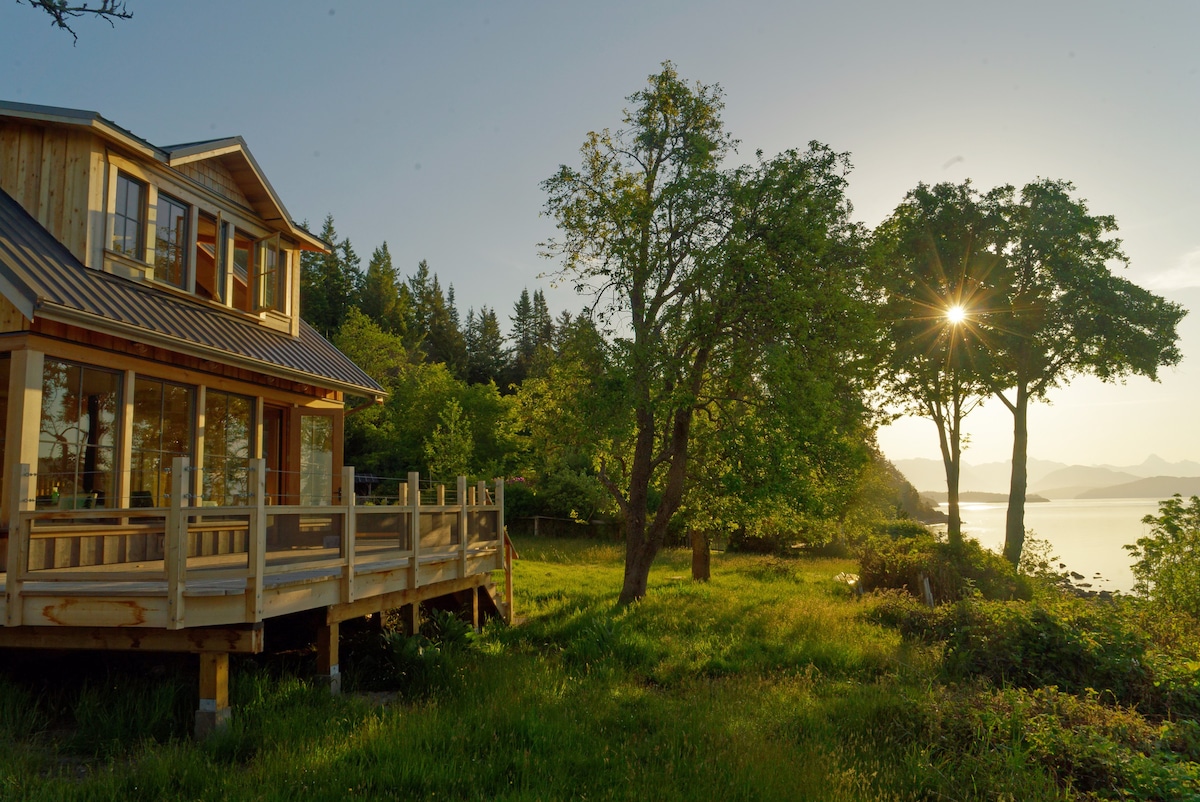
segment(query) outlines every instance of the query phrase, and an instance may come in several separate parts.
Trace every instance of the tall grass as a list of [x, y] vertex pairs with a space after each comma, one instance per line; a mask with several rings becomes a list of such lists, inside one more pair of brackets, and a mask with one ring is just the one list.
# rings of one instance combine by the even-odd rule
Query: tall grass
[[[154, 729], [177, 706], [179, 690], [167, 690], [137, 702], [124, 697], [147, 690], [135, 682], [88, 686], [55, 714], [35, 683], [0, 682], [0, 740], [23, 746], [0, 756], [0, 798], [43, 800], [100, 799], [422, 799], [761, 800], [1052, 799], [1105, 798], [1117, 783], [1159, 790], [1187, 775], [1173, 775], [1156, 785], [1155, 730], [1131, 712], [1115, 712], [1098, 701], [967, 684], [943, 685], [940, 647], [912, 640], [864, 615], [875, 603], [858, 601], [834, 576], [855, 566], [844, 560], [715, 555], [711, 583], [691, 583], [687, 552], [667, 552], [654, 567], [646, 600], [618, 609], [622, 556], [618, 547], [558, 540], [521, 542], [516, 584], [521, 627], [488, 626], [481, 637], [448, 643], [444, 632], [424, 636], [438, 651], [430, 660], [455, 677], [410, 693], [426, 651], [406, 651], [399, 638], [368, 638], [343, 657], [353, 678], [353, 661], [393, 662], [396, 694], [383, 701], [351, 693], [337, 697], [260, 661], [236, 660], [231, 692], [236, 711], [228, 731], [197, 744], [176, 728]], [[103, 738], [81, 741], [78, 733], [100, 702], [132, 727], [103, 724]], [[1196, 737], [1184, 727], [1175, 736]]]

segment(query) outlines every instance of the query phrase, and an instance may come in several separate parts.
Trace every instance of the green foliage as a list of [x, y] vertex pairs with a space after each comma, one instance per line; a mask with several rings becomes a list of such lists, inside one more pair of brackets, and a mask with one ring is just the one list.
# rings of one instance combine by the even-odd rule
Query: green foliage
[[456, 400], [450, 399], [439, 416], [439, 421], [424, 444], [424, 452], [429, 476], [436, 481], [453, 481], [455, 477], [467, 475], [470, 471], [474, 449], [474, 443], [469, 420], [465, 420], [461, 408]]
[[[62, 694], [60, 679], [21, 682], [11, 700], [38, 706], [31, 738], [14, 733], [0, 752], [0, 797], [41, 802], [74, 800], [435, 798], [440, 799], [631, 799], [652, 792], [665, 802], [704, 799], [908, 800], [923, 799], [1002, 800], [1195, 799], [1200, 732], [1189, 709], [1161, 722], [1117, 701], [1107, 690], [1005, 687], [943, 670], [941, 640], [904, 638], [871, 619], [887, 600], [915, 615], [950, 621], [953, 605], [931, 613], [901, 594], [858, 601], [834, 575], [853, 568], [849, 561], [715, 554], [713, 580], [706, 586], [685, 581], [689, 554], [668, 549], [650, 575], [655, 592], [636, 604], [613, 609], [624, 559], [620, 548], [583, 539], [520, 540], [517, 606], [528, 619], [521, 627], [488, 627], [477, 639], [456, 619], [437, 616], [416, 640], [435, 652], [369, 638], [382, 657], [402, 648], [399, 662], [416, 675], [436, 664], [445, 669], [391, 693], [334, 695], [295, 676], [296, 657], [235, 658], [230, 684], [234, 713], [228, 730], [202, 743], [172, 737], [161, 743], [133, 733], [126, 749], [82, 757], [70, 751], [73, 721], [60, 719], [46, 695]], [[1155, 643], [1144, 654], [1160, 679], [1158, 649], [1170, 646], [1172, 664], [1182, 668], [1198, 639], [1194, 628], [1150, 605], [1114, 608]], [[131, 710], [147, 686], [124, 675], [104, 692], [114, 710]], [[179, 712], [179, 728], [191, 726], [194, 680], [184, 671], [187, 709]]]
[[1125, 546], [1135, 561], [1132, 567], [1136, 592], [1169, 609], [1188, 614], [1194, 619], [1200, 619], [1200, 497], [1194, 496], [1186, 503], [1179, 494], [1159, 503], [1159, 515], [1146, 515], [1142, 522], [1150, 527], [1150, 534], [1139, 538], [1135, 544]]
[[419, 633], [409, 637], [397, 631], [384, 634], [384, 645], [401, 691], [406, 697], [426, 697], [437, 691], [457, 687], [462, 680], [466, 669], [466, 661], [475, 643], [476, 635], [470, 624], [445, 610], [431, 610], [423, 622]]
[[954, 601], [978, 595], [988, 599], [1030, 598], [1031, 585], [997, 554], [981, 547], [974, 539], [966, 539], [958, 546], [940, 541], [922, 527], [912, 536], [878, 536], [868, 539], [860, 548], [860, 583], [864, 590], [890, 589], [903, 590], [917, 598], [923, 598], [922, 576], [928, 577], [935, 602]]
[[332, 215], [327, 215], [319, 235], [331, 248], [329, 253], [319, 254], [306, 251], [301, 253], [301, 313], [304, 319], [324, 336], [331, 338], [340, 329], [359, 296], [359, 286], [361, 282], [360, 261], [349, 240], [339, 240]]
[[1145, 716], [1193, 718], [1200, 714], [1200, 668], [1194, 643], [1189, 649], [1163, 646], [1135, 609], [1122, 604], [1087, 602], [1063, 596], [1049, 596], [1033, 602], [996, 602], [968, 600], [930, 610], [906, 594], [887, 592], [875, 599], [867, 617], [898, 630], [905, 636], [942, 647], [944, 672], [955, 680], [985, 679], [997, 686], [1014, 686], [1032, 689], [1053, 686], [1072, 694], [1097, 693], [1103, 703], [1137, 707]]
[[[839, 481], [862, 465], [864, 290], [855, 278], [860, 263], [861, 230], [851, 222], [846, 198], [847, 155], [813, 142], [805, 152], [791, 150], [770, 159], [727, 171], [721, 164], [736, 143], [724, 128], [719, 86], [689, 85], [668, 62], [630, 97], [622, 129], [587, 135], [579, 168], [564, 166], [542, 184], [561, 237], [544, 244], [546, 255], [562, 258], [561, 277], [589, 296], [602, 321], [621, 320], [622, 335], [608, 352], [610, 370], [596, 373], [580, 382], [608, 415], [579, 417], [586, 427], [602, 426], [599, 442], [592, 450], [600, 479], [618, 504], [626, 524], [629, 554], [622, 603], [642, 597], [650, 564], [686, 503], [698, 415], [734, 426], [751, 420], [753, 432], [735, 452], [736, 435], [707, 450], [740, 477], [758, 501], [775, 491], [791, 489], [790, 476], [804, 477], [811, 504], [835, 513], [846, 506], [847, 483]], [[772, 451], [785, 456], [766, 480], [741, 464]], [[777, 498], [795, 498], [796, 494], [775, 492]]]

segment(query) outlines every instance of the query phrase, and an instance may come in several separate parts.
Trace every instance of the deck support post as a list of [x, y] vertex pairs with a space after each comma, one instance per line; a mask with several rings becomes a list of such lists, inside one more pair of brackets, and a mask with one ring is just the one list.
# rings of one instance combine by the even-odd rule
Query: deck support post
[[201, 652], [200, 657], [200, 685], [199, 704], [195, 721], [195, 737], [202, 739], [227, 726], [231, 715], [228, 691], [229, 669], [229, 654], [225, 652]]
[[403, 633], [409, 637], [413, 636], [419, 633], [421, 624], [420, 607], [418, 602], [414, 602], [402, 606], [399, 611], [401, 624]]
[[339, 667], [339, 642], [340, 626], [338, 622], [318, 624], [317, 641], [317, 677], [318, 681], [326, 684], [332, 694], [341, 694], [341, 679]]

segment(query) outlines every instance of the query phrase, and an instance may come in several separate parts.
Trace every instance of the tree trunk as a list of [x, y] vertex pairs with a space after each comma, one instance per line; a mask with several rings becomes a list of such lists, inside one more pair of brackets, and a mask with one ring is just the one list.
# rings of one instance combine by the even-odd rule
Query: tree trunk
[[707, 582], [710, 578], [710, 546], [708, 536], [699, 530], [691, 530], [690, 539], [692, 550], [692, 580], [700, 582]]
[[947, 533], [948, 542], [954, 547], [962, 544], [961, 518], [959, 498], [960, 472], [961, 471], [959, 429], [958, 417], [955, 411], [948, 422], [943, 418], [938, 424], [939, 442], [946, 477], [948, 514]]
[[1025, 537], [1024, 513], [1028, 482], [1027, 465], [1028, 431], [1027, 427], [1028, 391], [1026, 385], [1018, 385], [1015, 402], [1012, 408], [1014, 423], [1014, 430], [1009, 499], [1007, 511], [1004, 556], [1015, 567], [1019, 564]]
[[618, 604], [625, 605], [640, 599], [646, 595], [650, 568], [658, 550], [655, 544], [647, 538], [644, 525], [640, 534], [635, 534], [627, 525], [626, 540], [626, 556], [623, 586], [618, 600]]

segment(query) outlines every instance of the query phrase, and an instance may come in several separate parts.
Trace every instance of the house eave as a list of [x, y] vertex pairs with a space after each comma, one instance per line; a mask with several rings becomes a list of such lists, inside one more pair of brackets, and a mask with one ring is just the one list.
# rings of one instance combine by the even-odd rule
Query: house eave
[[47, 303], [37, 308], [37, 316], [47, 320], [76, 326], [121, 338], [164, 348], [201, 359], [218, 362], [303, 384], [383, 401], [384, 396], [378, 390], [303, 371], [206, 346], [173, 336], [156, 332], [131, 324], [63, 306]]

